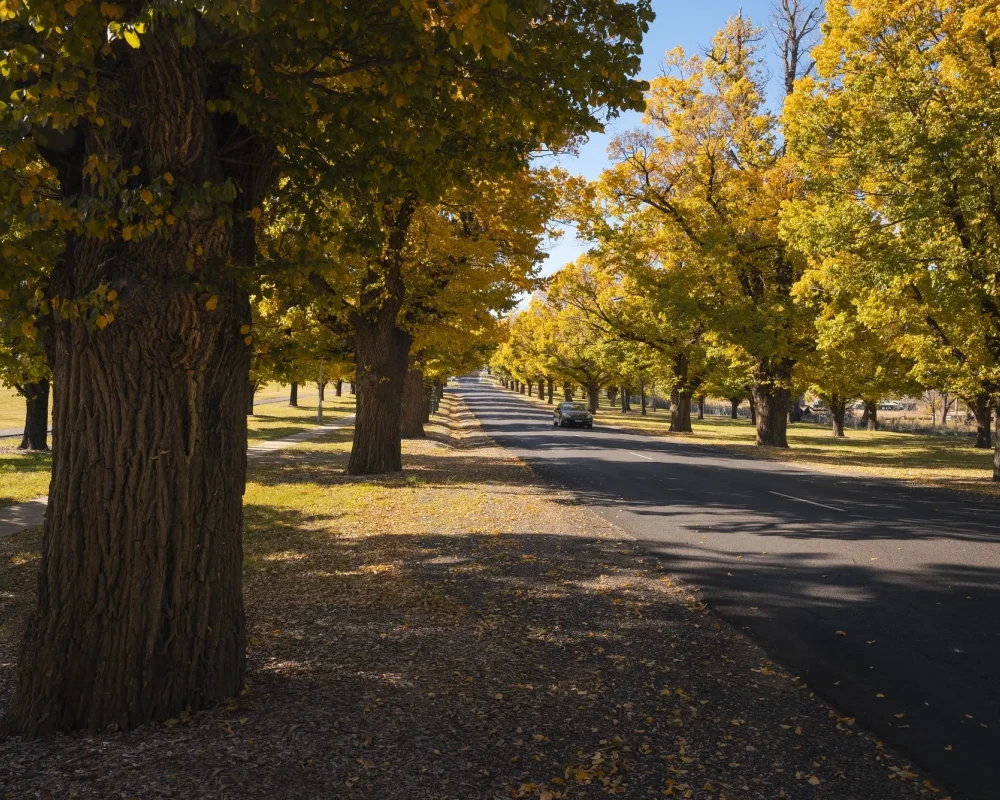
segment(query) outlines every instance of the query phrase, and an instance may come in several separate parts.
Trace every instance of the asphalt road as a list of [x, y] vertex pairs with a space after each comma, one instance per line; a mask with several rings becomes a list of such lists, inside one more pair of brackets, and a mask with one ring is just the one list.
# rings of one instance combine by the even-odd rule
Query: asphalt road
[[754, 638], [775, 659], [945, 785], [955, 800], [995, 800], [1000, 797], [1000, 524], [998, 504], [943, 491], [903, 486], [894, 482], [834, 476], [786, 464], [748, 459], [714, 448], [602, 428], [579, 430], [553, 428], [549, 411], [510, 392], [465, 379], [457, 389], [496, 442], [528, 461], [544, 479], [574, 492], [579, 499], [635, 537], [681, 579], [699, 588], [711, 608]]

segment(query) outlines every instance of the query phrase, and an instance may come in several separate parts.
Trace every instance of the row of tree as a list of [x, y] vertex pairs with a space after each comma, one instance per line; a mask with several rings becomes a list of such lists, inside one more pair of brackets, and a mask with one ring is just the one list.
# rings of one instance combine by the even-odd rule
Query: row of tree
[[[993, 413], [1000, 399], [1000, 208], [995, 201], [1000, 175], [996, 110], [1000, 95], [1000, 18], [994, 2], [898, 3], [891, 0], [838, 0], [828, 5], [828, 18], [803, 0], [782, 0], [770, 24], [782, 57], [784, 101], [781, 115], [771, 112], [765, 96], [764, 31], [742, 15], [730, 20], [702, 55], [669, 52], [664, 73], [651, 84], [644, 127], [618, 137], [609, 150], [613, 164], [596, 181], [572, 186], [574, 221], [592, 245], [586, 256], [562, 270], [510, 323], [509, 339], [493, 360], [500, 373], [520, 381], [542, 378], [571, 381], [596, 396], [600, 386], [638, 386], [653, 381], [671, 387], [673, 430], [689, 431], [691, 398], [697, 394], [751, 401], [759, 446], [787, 447], [786, 425], [798, 394], [810, 388], [830, 406], [835, 434], [842, 435], [847, 404], [862, 399], [875, 426], [879, 400], [932, 388], [964, 398], [978, 419], [977, 447], [990, 448]], [[993, 478], [1000, 480], [1000, 446], [997, 441]]]
[[634, 79], [651, 13], [648, 0], [346, 0], [257, 0], [251, 5], [223, 0], [8, 0], [0, 4], [0, 300], [5, 339], [17, 359], [36, 348], [53, 388], [53, 464], [35, 610], [25, 632], [7, 727], [30, 734], [75, 728], [125, 728], [208, 706], [239, 691], [244, 679], [245, 628], [241, 590], [242, 499], [246, 473], [246, 413], [253, 385], [286, 369], [291, 380], [311, 362], [350, 371], [357, 388], [357, 418], [348, 471], [359, 476], [398, 469], [407, 387], [487, 358], [502, 314], [518, 293], [532, 288], [540, 243], [556, 199], [552, 176], [532, 168], [534, 155], [566, 147], [624, 109], [641, 109], [645, 84]]

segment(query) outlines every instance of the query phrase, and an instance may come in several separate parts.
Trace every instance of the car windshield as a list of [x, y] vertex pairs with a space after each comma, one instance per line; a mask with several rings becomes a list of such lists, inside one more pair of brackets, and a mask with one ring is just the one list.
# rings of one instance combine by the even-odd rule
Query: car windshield
[[588, 411], [587, 406], [579, 403], [563, 403], [561, 407], [563, 411], [577, 411], [584, 412]]

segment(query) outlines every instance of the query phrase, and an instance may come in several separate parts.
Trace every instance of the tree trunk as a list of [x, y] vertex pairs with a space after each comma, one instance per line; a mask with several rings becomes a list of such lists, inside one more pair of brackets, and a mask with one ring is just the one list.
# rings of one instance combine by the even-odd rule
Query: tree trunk
[[845, 437], [844, 426], [844, 421], [846, 410], [846, 399], [837, 395], [833, 395], [830, 400], [830, 406], [832, 422], [832, 432], [834, 437]]
[[864, 406], [864, 410], [862, 415], [861, 422], [869, 432], [878, 430], [878, 401], [871, 399], [862, 399]]
[[573, 400], [573, 390], [570, 384], [564, 384], [564, 401], [568, 402]]
[[527, 396], [529, 397], [533, 396], [533, 381], [530, 380], [526, 382]]
[[554, 400], [553, 395], [553, 379], [547, 379], [547, 400], [548, 404], [553, 404]]
[[356, 376], [352, 384], [357, 386], [357, 395], [353, 444], [347, 470], [349, 475], [369, 475], [401, 471], [402, 402], [412, 336], [397, 325], [397, 318], [404, 301], [405, 287], [402, 276], [402, 254], [411, 220], [417, 205], [416, 197], [409, 195], [397, 204], [387, 204], [383, 208], [384, 221], [389, 231], [384, 252], [377, 264], [372, 264], [364, 277], [361, 295], [356, 309], [350, 316], [356, 335]]
[[348, 475], [382, 474], [401, 470], [402, 403], [411, 336], [395, 326], [394, 314], [392, 319], [382, 319], [356, 336], [357, 374], [356, 381], [358, 388], [353, 445], [348, 466]]
[[245, 396], [246, 397], [245, 406], [245, 414], [251, 416], [255, 414], [254, 407], [255, 394], [258, 387], [252, 383], [248, 383], [248, 391]]
[[731, 408], [731, 420], [738, 420], [739, 417], [738, 412], [739, 407], [742, 402], [740, 398], [730, 398]]
[[290, 386], [290, 390], [289, 407], [298, 407], [298, 399], [297, 394], [298, 386], [297, 382], [292, 382]]
[[752, 393], [749, 399], [749, 410], [751, 422], [752, 425], [756, 426], [757, 422], [756, 404]]
[[587, 387], [589, 409], [592, 414], [597, 414], [599, 407], [599, 395], [600, 389], [598, 385], [591, 385]]
[[756, 445], [787, 448], [787, 424], [789, 401], [789, 390], [782, 388], [766, 388], [758, 385], [754, 390], [753, 402], [755, 406], [755, 420], [757, 435]]
[[617, 405], [618, 395], [618, 391], [616, 387], [610, 387], [607, 392], [609, 401], [611, 408], [615, 408]]
[[343, 379], [338, 379], [335, 383], [335, 396], [341, 397], [343, 392]]
[[23, 385], [21, 389], [26, 401], [26, 415], [22, 440], [18, 448], [21, 450], [44, 451], [48, 449], [48, 416], [49, 382], [45, 377], [36, 382]]
[[686, 388], [675, 388], [671, 393], [671, 419], [669, 431], [688, 433], [693, 431], [691, 420], [691, 408], [692, 392]]
[[993, 480], [1000, 481], [1000, 399], [995, 403], [994, 414], [995, 426], [994, 435]]
[[422, 370], [411, 368], [406, 373], [404, 382], [402, 404], [402, 437], [405, 439], [424, 438], [425, 434], [423, 428], [424, 416], [430, 405], [430, 398], [425, 396]]
[[760, 446], [787, 448], [787, 431], [790, 396], [789, 386], [794, 362], [788, 358], [777, 363], [759, 362], [755, 369], [755, 380], [752, 402], [755, 406], [755, 419], [757, 437], [756, 444]]
[[942, 406], [941, 423], [942, 427], [947, 427], [949, 410], [951, 403], [949, 392], [941, 392], [942, 400]]
[[357, 396], [358, 382], [356, 375], [350, 382], [350, 387], [349, 394], [352, 396]]
[[640, 382], [641, 413], [642, 417], [647, 415], [647, 400], [645, 386], [645, 382]]
[[431, 404], [437, 388], [426, 382], [423, 382], [421, 397], [422, 401], [421, 414], [421, 419], [424, 424], [430, 423], [431, 411]]
[[318, 397], [319, 401], [325, 401], [325, 389], [328, 381], [317, 381], [317, 385]]
[[631, 411], [631, 393], [628, 387], [623, 386], [621, 389], [621, 413], [625, 414]]
[[993, 406], [987, 394], [978, 394], [969, 405], [972, 410], [977, 422], [977, 435], [975, 445], [976, 449], [989, 449], [993, 447], [992, 436], [992, 427]]
[[704, 395], [701, 395], [698, 399], [698, 411], [697, 418], [700, 420], [704, 420], [705, 416], [704, 412], [705, 400], [706, 399]]

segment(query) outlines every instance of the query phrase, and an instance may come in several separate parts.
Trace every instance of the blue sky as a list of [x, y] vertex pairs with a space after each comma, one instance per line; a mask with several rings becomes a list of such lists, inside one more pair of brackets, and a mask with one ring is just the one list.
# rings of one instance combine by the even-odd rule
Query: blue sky
[[[653, 0], [653, 7], [657, 16], [644, 39], [641, 78], [648, 80], [659, 74], [665, 53], [679, 45], [688, 53], [700, 52], [709, 44], [716, 31], [722, 27], [727, 19], [741, 10], [758, 25], [766, 25], [770, 14], [771, 0], [689, 0]], [[642, 114], [628, 113], [611, 122], [604, 134], [594, 135], [581, 149], [578, 156], [563, 156], [557, 161], [570, 172], [584, 175], [589, 179], [596, 179], [608, 163], [606, 149], [613, 135], [640, 126]], [[577, 240], [572, 230], [566, 230], [561, 238], [548, 247], [548, 257], [543, 267], [543, 274], [549, 275], [585, 252], [586, 246]], [[772, 40], [768, 38], [765, 44], [773, 51]], [[777, 67], [772, 67], [773, 76], [778, 76]]]

